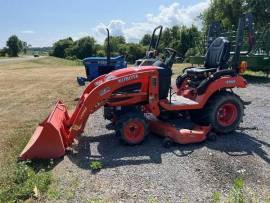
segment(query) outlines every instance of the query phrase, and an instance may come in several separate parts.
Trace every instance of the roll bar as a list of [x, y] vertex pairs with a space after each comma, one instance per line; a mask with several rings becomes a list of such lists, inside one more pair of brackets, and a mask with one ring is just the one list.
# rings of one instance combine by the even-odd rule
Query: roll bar
[[[152, 34], [151, 41], [149, 46], [148, 51], [151, 51], [152, 49], [153, 47], [154, 49], [155, 50], [157, 50], [158, 46], [159, 46], [160, 40], [162, 34], [163, 26], [159, 25], [161, 26], [156, 27], [153, 32]], [[155, 41], [155, 34], [158, 29], [159, 31], [158, 38], [154, 46], [154, 48], [153, 46], [153, 45]]]
[[107, 34], [107, 65], [109, 66], [111, 61], [111, 57], [110, 42], [110, 32], [108, 28], [106, 28]]

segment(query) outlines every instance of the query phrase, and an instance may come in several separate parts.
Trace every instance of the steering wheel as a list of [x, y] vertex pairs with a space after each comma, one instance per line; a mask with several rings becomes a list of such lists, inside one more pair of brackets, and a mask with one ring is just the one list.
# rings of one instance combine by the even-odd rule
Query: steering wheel
[[171, 58], [175, 58], [177, 60], [183, 61], [184, 59], [184, 57], [179, 52], [172, 48], [165, 48], [164, 50], [169, 54]]
[[165, 48], [164, 50], [171, 55], [175, 54], [173, 55], [177, 56], [175, 55], [180, 56], [182, 55], [179, 53], [179, 52], [172, 48]]

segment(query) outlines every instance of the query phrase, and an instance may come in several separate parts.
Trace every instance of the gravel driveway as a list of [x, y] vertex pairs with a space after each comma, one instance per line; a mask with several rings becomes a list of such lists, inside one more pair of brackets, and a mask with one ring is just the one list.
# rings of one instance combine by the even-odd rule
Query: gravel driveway
[[[106, 123], [102, 116], [102, 110], [89, 117], [88, 125], [76, 148], [76, 153], [68, 155], [54, 168], [54, 173], [58, 180], [57, 185], [60, 195], [58, 202], [82, 202], [92, 200], [102, 200], [112, 202], [150, 202], [154, 200], [158, 202], [182, 202], [187, 200], [191, 202], [209, 202], [214, 192], [219, 191], [227, 195], [235, 178], [243, 176], [247, 188], [258, 195], [266, 197], [270, 195], [270, 94], [270, 81], [261, 81], [261, 83], [251, 83], [247, 89], [236, 90], [245, 101], [252, 101], [251, 105], [247, 106], [246, 114], [239, 130], [232, 134], [218, 137], [216, 141], [207, 141], [203, 143], [191, 145], [177, 145], [168, 149], [162, 147], [162, 138], [151, 135], [142, 145], [133, 147], [120, 144], [111, 131], [105, 130]], [[89, 168], [90, 160], [101, 160], [104, 166], [102, 170], [94, 175]]]

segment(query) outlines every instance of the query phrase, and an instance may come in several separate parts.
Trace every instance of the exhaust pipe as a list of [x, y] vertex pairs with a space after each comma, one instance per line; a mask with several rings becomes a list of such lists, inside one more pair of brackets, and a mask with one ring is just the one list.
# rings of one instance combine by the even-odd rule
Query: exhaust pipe
[[110, 32], [108, 28], [106, 28], [107, 32], [107, 65], [110, 66], [111, 58], [110, 42]]

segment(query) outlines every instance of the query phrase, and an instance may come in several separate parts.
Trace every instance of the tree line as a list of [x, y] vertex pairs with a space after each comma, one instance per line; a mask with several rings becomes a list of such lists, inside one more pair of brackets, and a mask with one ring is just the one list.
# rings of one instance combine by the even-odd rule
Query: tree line
[[7, 55], [11, 57], [17, 57], [20, 52], [24, 52], [22, 53], [26, 54], [28, 48], [32, 46], [30, 45], [29, 45], [25, 42], [19, 39], [16, 35], [11, 35], [13, 36], [10, 36], [6, 43], [6, 47], [5, 47], [2, 49], [0, 49], [0, 56], [5, 56]]
[[[83, 59], [90, 56], [107, 56], [107, 37], [102, 45], [97, 43], [93, 37], [88, 36], [75, 41], [71, 37], [60, 40], [54, 43], [51, 55], [57, 57], [71, 59]], [[177, 50], [181, 55], [185, 56], [185, 55], [189, 49], [195, 47], [195, 42], [201, 34], [197, 27], [193, 26], [189, 28], [185, 26], [174, 26], [171, 28], [166, 28], [164, 31], [160, 41], [159, 51], [161, 52], [166, 47], [171, 47]], [[137, 59], [144, 57], [147, 49], [150, 44], [151, 38], [151, 34], [145, 34], [139, 42], [140, 43], [127, 43], [125, 38], [122, 36], [110, 36], [110, 51], [112, 56], [121, 55], [125, 55], [128, 62], [133, 63]]]
[[[190, 27], [182, 26], [174, 26], [170, 28], [166, 28], [163, 32], [160, 42], [159, 51], [160, 53], [166, 47], [170, 47], [175, 49], [187, 60], [190, 55], [196, 55], [203, 54], [205, 36], [209, 25], [214, 21], [220, 21], [225, 29], [229, 30], [234, 29], [237, 27], [239, 16], [244, 13], [250, 12], [254, 15], [257, 29], [260, 29], [268, 24], [270, 20], [270, 0], [211, 0], [209, 8], [204, 11], [199, 17], [202, 22], [203, 29], [199, 30], [194, 24]], [[53, 44], [52, 51], [50, 51], [50, 55], [57, 57], [71, 59], [82, 59], [91, 56], [106, 56], [107, 44], [107, 39], [105, 39], [103, 44], [98, 44], [94, 38], [90, 36], [88, 36], [74, 41], [71, 37], [60, 40]], [[123, 36], [111, 36], [110, 39], [111, 56], [122, 55], [126, 55], [128, 62], [132, 63], [137, 59], [144, 57], [147, 49], [150, 43], [151, 38], [151, 34], [145, 34], [139, 42], [140, 43], [128, 43]], [[12, 36], [7, 40], [7, 45], [4, 49], [0, 50], [0, 55], [8, 54], [10, 56], [17, 56], [19, 52], [28, 48], [27, 43], [21, 41], [16, 36]]]

